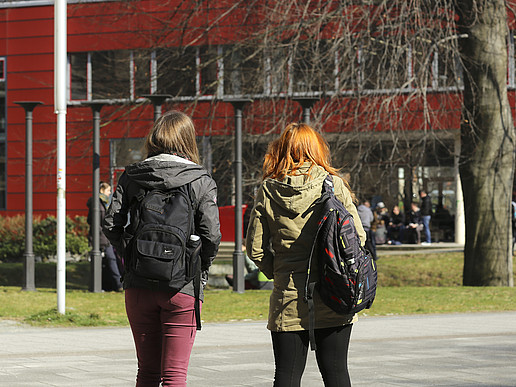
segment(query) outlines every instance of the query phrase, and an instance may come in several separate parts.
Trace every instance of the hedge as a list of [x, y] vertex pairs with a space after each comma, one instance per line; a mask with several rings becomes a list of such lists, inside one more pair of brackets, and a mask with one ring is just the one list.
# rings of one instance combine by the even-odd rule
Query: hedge
[[[18, 216], [6, 217], [0, 216], [0, 259], [1, 262], [21, 262], [25, 249], [25, 215], [16, 215]], [[53, 216], [49, 216], [45, 218], [39, 217], [35, 217], [33, 221], [33, 251], [35, 256], [40, 257], [44, 260], [54, 257], [57, 253], [57, 219]], [[89, 228], [85, 216], [75, 216], [74, 218], [66, 217], [66, 250], [71, 254], [82, 258], [87, 256], [90, 249], [87, 237]]]

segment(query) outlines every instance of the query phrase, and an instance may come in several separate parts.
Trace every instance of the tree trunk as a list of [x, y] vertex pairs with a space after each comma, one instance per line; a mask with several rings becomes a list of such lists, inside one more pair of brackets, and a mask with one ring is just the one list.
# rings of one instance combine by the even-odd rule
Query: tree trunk
[[515, 135], [510, 108], [507, 96], [507, 20], [505, 0], [457, 0], [458, 23], [461, 34], [467, 34], [467, 38], [460, 39], [460, 50], [464, 68], [463, 114], [461, 124], [461, 139], [460, 172], [464, 195], [466, 226], [466, 234], [463, 284], [467, 286], [513, 286], [512, 245], [512, 231], [510, 215], [515, 156]]

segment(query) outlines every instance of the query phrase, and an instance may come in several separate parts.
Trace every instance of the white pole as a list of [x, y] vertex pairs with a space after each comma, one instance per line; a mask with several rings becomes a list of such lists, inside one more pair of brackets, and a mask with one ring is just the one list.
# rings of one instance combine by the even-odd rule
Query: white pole
[[464, 209], [463, 192], [461, 184], [460, 174], [459, 169], [459, 162], [461, 149], [461, 145], [460, 132], [455, 133], [455, 165], [454, 167], [455, 171], [456, 193], [456, 204], [455, 227], [455, 243], [463, 245], [465, 242], [465, 216]]
[[55, 0], [54, 11], [55, 24], [54, 39], [55, 44], [54, 63], [54, 88], [55, 112], [57, 115], [57, 282], [56, 286], [57, 290], [57, 307], [58, 313], [65, 314], [65, 305], [66, 281], [65, 277], [66, 269], [66, 246], [65, 242], [66, 234], [66, 202], [65, 198], [66, 188], [66, 110], [67, 106], [66, 85], [67, 63], [67, 4], [66, 0]]

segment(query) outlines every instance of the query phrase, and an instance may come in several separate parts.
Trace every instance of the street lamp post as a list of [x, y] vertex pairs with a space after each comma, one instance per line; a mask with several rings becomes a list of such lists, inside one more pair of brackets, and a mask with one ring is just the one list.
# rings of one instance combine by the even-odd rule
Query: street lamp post
[[244, 254], [242, 250], [242, 237], [243, 233], [242, 214], [242, 113], [244, 106], [253, 100], [243, 99], [225, 99], [224, 101], [232, 104], [235, 116], [235, 150], [234, 165], [235, 187], [235, 247], [233, 255], [233, 291], [239, 293], [244, 293], [245, 289], [244, 258]]
[[311, 109], [315, 103], [319, 100], [319, 98], [306, 96], [307, 97], [296, 97], [292, 99], [293, 101], [298, 102], [301, 106], [303, 110], [303, 123], [308, 124], [310, 123], [310, 115]]
[[166, 99], [171, 98], [172, 96], [168, 94], [145, 94], [147, 95], [142, 95], [142, 97], [147, 98], [154, 106], [154, 121], [158, 121], [156, 120], [161, 116], [162, 112], [162, 106]]
[[92, 246], [90, 266], [90, 284], [89, 291], [97, 293], [102, 291], [102, 259], [100, 249], [100, 206], [99, 192], [100, 186], [100, 112], [105, 103], [93, 101], [85, 104], [91, 107], [93, 115], [93, 145], [92, 178], [92, 215], [91, 224]]
[[35, 257], [33, 251], [33, 168], [33, 138], [32, 129], [33, 111], [35, 107], [42, 104], [42, 102], [36, 101], [25, 101], [21, 102], [14, 102], [24, 108], [26, 120], [26, 147], [25, 158], [26, 162], [25, 175], [25, 252], [23, 256], [24, 274], [23, 285], [22, 290], [29, 291], [35, 291]]

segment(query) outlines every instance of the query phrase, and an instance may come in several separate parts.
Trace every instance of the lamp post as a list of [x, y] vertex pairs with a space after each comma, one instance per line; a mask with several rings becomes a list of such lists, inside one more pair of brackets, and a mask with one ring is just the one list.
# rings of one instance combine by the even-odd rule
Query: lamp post
[[303, 123], [308, 124], [310, 123], [310, 115], [311, 109], [315, 103], [319, 100], [319, 98], [306, 96], [307, 97], [296, 97], [292, 99], [293, 101], [298, 102], [301, 106], [303, 110]]
[[100, 209], [99, 205], [100, 167], [100, 112], [105, 103], [92, 101], [84, 104], [91, 107], [93, 115], [93, 145], [92, 178], [92, 215], [91, 223], [92, 245], [90, 268], [90, 284], [89, 291], [97, 293], [102, 291], [102, 260], [99, 241], [100, 233]]
[[37, 101], [25, 101], [21, 102], [14, 102], [24, 108], [26, 120], [26, 146], [25, 159], [26, 163], [25, 172], [25, 251], [23, 256], [24, 276], [22, 290], [29, 291], [35, 291], [35, 257], [33, 251], [33, 168], [33, 138], [32, 129], [33, 111], [35, 107], [44, 103]]
[[166, 99], [171, 98], [172, 96], [168, 94], [145, 94], [147, 95], [142, 95], [142, 97], [147, 98], [154, 106], [154, 121], [158, 121], [156, 120], [161, 116], [162, 112], [162, 106]]
[[243, 233], [242, 214], [242, 113], [244, 106], [253, 100], [241, 98], [242, 99], [225, 99], [224, 102], [231, 103], [234, 109], [235, 121], [235, 150], [234, 165], [235, 187], [235, 247], [233, 255], [233, 291], [239, 293], [244, 293], [245, 289], [244, 258], [244, 254], [242, 250], [242, 237]]

